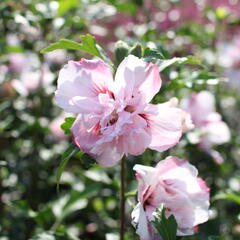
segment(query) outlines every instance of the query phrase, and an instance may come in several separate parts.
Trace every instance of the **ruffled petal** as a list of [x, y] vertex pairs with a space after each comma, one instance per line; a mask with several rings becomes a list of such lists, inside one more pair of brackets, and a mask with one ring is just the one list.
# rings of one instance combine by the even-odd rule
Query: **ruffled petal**
[[[175, 206], [178, 201], [181, 207], [176, 207], [175, 213], [179, 226], [178, 226], [180, 230], [179, 235], [187, 235], [192, 234], [189, 228], [193, 227], [204, 222], [208, 220], [209, 196], [209, 189], [203, 179], [197, 177], [198, 173], [198, 170], [186, 160], [179, 159], [175, 157], [169, 157], [164, 160], [159, 162], [157, 166], [159, 173], [167, 185], [176, 191], [175, 194], [179, 198], [174, 202], [172, 202], [172, 206]], [[187, 207], [187, 211], [185, 208], [183, 203], [181, 206], [181, 201], [185, 202]], [[185, 213], [188, 212], [188, 214]]]
[[83, 151], [87, 153], [91, 150], [100, 137], [99, 130], [99, 119], [90, 115], [84, 114], [79, 114], [73, 125], [71, 129], [71, 131], [73, 134], [73, 139], [76, 145]]
[[132, 124], [130, 124], [128, 128], [125, 129], [123, 139], [125, 147], [125, 152], [134, 155], [139, 155], [143, 153], [149, 145], [151, 140], [151, 136], [147, 128], [147, 121], [138, 115], [134, 115], [132, 118]]
[[[138, 207], [137, 211], [134, 215], [136, 220], [137, 219], [139, 223], [142, 216], [148, 223], [150, 225], [153, 218], [153, 212], [162, 204], [164, 204], [166, 211], [166, 215], [169, 216], [173, 214], [176, 219], [178, 226], [177, 235], [181, 236], [193, 234], [195, 226], [208, 220], [209, 196], [209, 189], [204, 181], [197, 177], [198, 173], [197, 169], [187, 161], [185, 160], [170, 156], [164, 160], [160, 161], [155, 168], [139, 165], [135, 165], [134, 168], [137, 172], [136, 176], [139, 182], [138, 193], [140, 202], [138, 206], [144, 206], [142, 214], [139, 210], [142, 210]], [[148, 226], [149, 233], [153, 236], [152, 232]]]
[[151, 142], [148, 148], [162, 152], [172, 147], [178, 143], [181, 137], [182, 133], [182, 119], [179, 113], [179, 109], [171, 107], [169, 107], [165, 104], [160, 104], [156, 105], [148, 104], [148, 106], [146, 107], [144, 115], [148, 121], [149, 128], [151, 133]]
[[94, 146], [89, 153], [102, 167], [104, 167], [109, 168], [107, 167], [112, 167], [115, 165], [120, 161], [124, 154], [118, 147], [116, 143], [113, 141], [114, 142], [106, 143]]
[[142, 165], [138, 164], [136, 164], [133, 169], [135, 172], [136, 170], [136, 178], [138, 179], [139, 183], [138, 198], [141, 203], [144, 204], [144, 202], [151, 194], [155, 187], [157, 183], [158, 182], [153, 180], [156, 176], [157, 172], [155, 168]]
[[[98, 94], [101, 93], [111, 92], [110, 88], [111, 88], [113, 81], [112, 75], [110, 67], [100, 60], [88, 60], [82, 59], [78, 62], [74, 61], [69, 61], [67, 65], [60, 71], [58, 81], [58, 86], [57, 90], [55, 94], [55, 99], [58, 105], [68, 112], [77, 113], [87, 113], [83, 109], [81, 105], [84, 104], [89, 105], [85, 109], [89, 108], [91, 110], [92, 103], [94, 102], [98, 105]], [[80, 102], [80, 99], [84, 99], [84, 102]], [[98, 109], [97, 105], [93, 110]]]
[[132, 55], [130, 55], [124, 59], [119, 66], [116, 73], [114, 85], [114, 94], [117, 99], [124, 100], [128, 100], [132, 98], [132, 96], [135, 96], [140, 93], [143, 97], [143, 101], [147, 103], [150, 102], [153, 97], [159, 90], [161, 86], [161, 79], [159, 75], [159, 68], [154, 64], [145, 62], [141, 59]]
[[72, 127], [71, 130], [73, 134], [73, 138], [75, 143], [80, 149], [88, 154], [104, 167], [111, 167], [117, 164], [118, 161], [122, 158], [124, 154], [118, 146], [117, 142], [113, 140], [114, 141], [106, 143], [100, 144], [96, 144], [102, 136], [100, 132], [99, 118], [93, 117], [89, 114], [79, 114]]

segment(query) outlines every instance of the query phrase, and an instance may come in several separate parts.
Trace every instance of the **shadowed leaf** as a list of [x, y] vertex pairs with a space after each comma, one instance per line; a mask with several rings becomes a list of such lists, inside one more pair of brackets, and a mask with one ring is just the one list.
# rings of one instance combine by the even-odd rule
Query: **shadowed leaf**
[[156, 210], [155, 214], [154, 219], [152, 222], [155, 228], [162, 238], [164, 240], [174, 240], [176, 239], [177, 227], [177, 223], [174, 216], [172, 215], [167, 218], [165, 214], [165, 209], [163, 205], [163, 204]]
[[75, 155], [76, 153], [80, 151], [78, 147], [73, 144], [71, 144], [68, 148], [63, 154], [61, 158], [61, 161], [59, 166], [57, 170], [57, 176], [56, 174], [57, 180], [57, 189], [59, 189], [59, 185], [62, 173], [64, 169], [71, 157]]

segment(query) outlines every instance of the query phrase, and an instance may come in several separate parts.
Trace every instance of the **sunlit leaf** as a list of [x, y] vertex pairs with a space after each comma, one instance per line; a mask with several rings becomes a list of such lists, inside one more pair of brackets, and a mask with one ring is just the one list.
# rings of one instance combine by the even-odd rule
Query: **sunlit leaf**
[[88, 34], [87, 35], [81, 36], [80, 37], [81, 41], [82, 39], [82, 43], [78, 43], [71, 40], [66, 39], [62, 39], [57, 42], [50, 45], [46, 48], [42, 50], [41, 49], [41, 53], [44, 53], [53, 51], [59, 49], [79, 50], [81, 50], [96, 56], [101, 57], [101, 56], [96, 46], [96, 42], [94, 37]]
[[79, 3], [80, 5], [80, 1], [78, 0], [61, 0], [57, 3], [59, 4], [58, 11], [58, 16], [62, 16], [63, 15], [70, 10], [78, 6]]
[[62, 39], [55, 43], [50, 44], [49, 46], [41, 50], [40, 52], [43, 53], [50, 52], [59, 49], [78, 50], [83, 51], [98, 57], [101, 58], [102, 58], [101, 54], [98, 49], [96, 45], [96, 41], [94, 37], [92, 35], [88, 34], [80, 36], [82, 43], [80, 43], [70, 40], [66, 39]]
[[20, 48], [22, 47], [16, 46], [7, 46], [6, 50], [7, 50], [8, 53], [24, 53], [24, 49]]
[[157, 49], [145, 48], [144, 53], [144, 60], [148, 62], [151, 61], [156, 61], [160, 59], [165, 59], [165, 57], [162, 52], [158, 51]]
[[61, 129], [64, 131], [65, 135], [71, 135], [71, 133], [70, 129], [72, 126], [76, 118], [74, 117], [68, 117], [64, 119], [64, 123], [61, 124]]
[[225, 192], [222, 192], [216, 195], [213, 199], [214, 200], [230, 200], [236, 202], [238, 204], [240, 204], [240, 192], [238, 192], [229, 190]]
[[187, 56], [189, 57], [185, 57], [179, 58], [180, 57], [175, 57], [171, 59], [159, 61], [157, 63], [159, 66], [160, 72], [167, 68], [168, 67], [174, 64], [195, 64], [200, 65], [201, 63], [200, 61], [193, 56]]
[[100, 46], [96, 44], [96, 40], [95, 39], [92, 35], [88, 34], [84, 35], [80, 35], [81, 43], [76, 42], [71, 40], [66, 39], [62, 39], [55, 43], [50, 44], [50, 45], [39, 52], [43, 53], [50, 52], [59, 49], [78, 50], [83, 51], [90, 54], [98, 57], [102, 59], [110, 65], [113, 66], [112, 62], [111, 61], [106, 55], [103, 50]]
[[118, 1], [112, 0], [108, 0], [109, 4], [110, 3], [117, 8], [117, 10], [121, 12], [125, 12], [133, 15], [136, 14], [137, 7], [134, 3], [129, 1], [127, 2]]
[[131, 197], [135, 197], [137, 195], [137, 191], [133, 191], [125, 193], [125, 198]]

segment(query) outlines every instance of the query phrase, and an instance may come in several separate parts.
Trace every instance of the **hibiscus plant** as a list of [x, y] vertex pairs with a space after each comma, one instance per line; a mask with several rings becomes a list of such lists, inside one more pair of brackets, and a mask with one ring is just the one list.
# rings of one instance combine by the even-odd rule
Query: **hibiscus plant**
[[[154, 97], [161, 96], [161, 72], [172, 65], [187, 64], [196, 64], [201, 67], [200, 62], [192, 56], [167, 59], [162, 52], [157, 49], [147, 47], [143, 44], [137, 43], [131, 46], [122, 41], [116, 42], [114, 59], [108, 58], [101, 47], [97, 44], [94, 37], [88, 34], [80, 37], [81, 43], [65, 39], [59, 41], [42, 50], [42, 53], [53, 51], [59, 49], [80, 50], [94, 56], [89, 59], [82, 58], [76, 61], [71, 60], [60, 70], [57, 82], [57, 89], [55, 93], [55, 103], [66, 112], [75, 114], [75, 117], [66, 118], [61, 126], [66, 133], [72, 135], [72, 142], [68, 150], [64, 153], [57, 173], [58, 183], [63, 170], [70, 158], [76, 154], [86, 154], [104, 168], [109, 168], [120, 164], [120, 232], [120, 240], [124, 240], [125, 230], [125, 220], [127, 216], [125, 211], [127, 194], [125, 189], [126, 183], [125, 174], [132, 169], [126, 169], [125, 161], [130, 161], [131, 156], [141, 155], [148, 148], [159, 152], [163, 152], [177, 145], [184, 134], [195, 128], [202, 129], [199, 137], [201, 141], [200, 147], [217, 158], [216, 153], [210, 147], [210, 142], [216, 144], [229, 141], [230, 135], [228, 127], [221, 120], [220, 115], [214, 112], [213, 96], [209, 92], [195, 93], [194, 100], [183, 100], [180, 105], [176, 98], [171, 98], [167, 101], [155, 104]], [[178, 236], [185, 236], [194, 235], [199, 224], [206, 222], [209, 217], [209, 196], [210, 190], [203, 179], [198, 177], [198, 170], [186, 159], [182, 159], [176, 156], [169, 156], [164, 160], [160, 160], [156, 166], [145, 166], [143, 161], [133, 167], [139, 184], [137, 194], [138, 203], [131, 212], [132, 223], [141, 240], [151, 240], [155, 239], [174, 240]], [[196, 96], [200, 98], [205, 96], [210, 98], [211, 103], [207, 109]], [[223, 137], [214, 132], [217, 124], [223, 128]], [[217, 162], [221, 162], [218, 157]]]

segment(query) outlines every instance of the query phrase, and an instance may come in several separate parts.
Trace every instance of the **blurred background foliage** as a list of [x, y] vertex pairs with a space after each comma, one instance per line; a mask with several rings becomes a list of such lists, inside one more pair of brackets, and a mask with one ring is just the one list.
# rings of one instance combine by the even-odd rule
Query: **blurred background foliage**
[[66, 137], [60, 127], [66, 117], [70, 117], [54, 105], [53, 98], [59, 69], [70, 59], [78, 60], [82, 57], [92, 58], [79, 51], [58, 50], [50, 53], [40, 54], [41, 49], [62, 38], [66, 38], [80, 42], [80, 34], [91, 33], [114, 61], [115, 41], [122, 40], [131, 46], [138, 41], [146, 48], [153, 48], [157, 57], [168, 59], [193, 55], [203, 63], [199, 65], [173, 64], [161, 72], [163, 87], [153, 101], [157, 103], [166, 101], [171, 97], [186, 98], [194, 91], [208, 90], [215, 94], [218, 112], [222, 114], [223, 119], [231, 128], [231, 142], [214, 148], [223, 156], [225, 162], [220, 165], [216, 164], [210, 155], [201, 151], [194, 142], [192, 134], [186, 134], [177, 146], [166, 152], [160, 153], [148, 150], [141, 156], [136, 157], [128, 156], [127, 188], [127, 226], [126, 239], [139, 239], [130, 223], [130, 213], [136, 201], [136, 189], [137, 185], [132, 168], [135, 163], [153, 165], [170, 154], [186, 158], [199, 169], [200, 176], [206, 180], [211, 190], [212, 201], [209, 221], [199, 227], [199, 232], [196, 236], [182, 238], [186, 240], [206, 240], [211, 235], [220, 235], [229, 240], [236, 240], [240, 238], [240, 123], [240, 0], [197, 0], [193, 1], [183, 0], [134, 0], [130, 1], [66, 0], [51, 1], [45, 0], [1, 0], [0, 5], [0, 170], [0, 240], [19, 240], [32, 239], [37, 240], [100, 239], [117, 240], [118, 214], [119, 166], [104, 170], [85, 155], [76, 154], [70, 161], [62, 175], [59, 194], [56, 189], [56, 170], [59, 165], [62, 153], [67, 149], [71, 141], [71, 137]]

